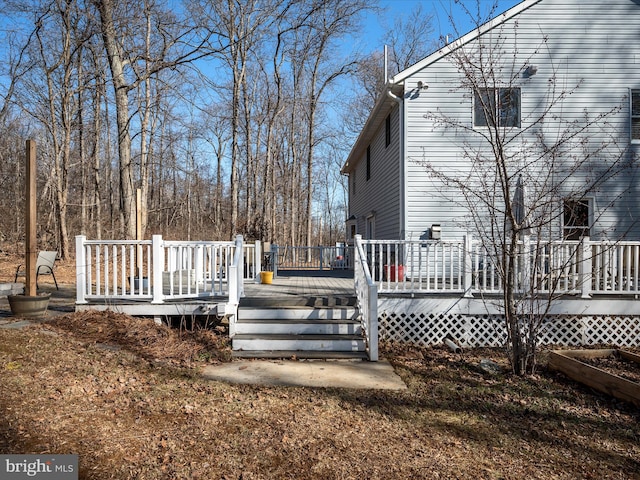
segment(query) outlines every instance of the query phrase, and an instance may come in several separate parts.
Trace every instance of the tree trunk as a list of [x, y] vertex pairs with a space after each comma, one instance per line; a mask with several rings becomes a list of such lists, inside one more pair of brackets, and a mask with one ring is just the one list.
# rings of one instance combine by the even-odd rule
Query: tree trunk
[[113, 0], [97, 0], [101, 23], [101, 30], [110, 68], [114, 90], [116, 113], [116, 120], [118, 135], [119, 178], [120, 210], [122, 221], [121, 230], [126, 239], [134, 239], [136, 226], [136, 208], [133, 169], [131, 158], [131, 140], [129, 128], [129, 110], [128, 105], [130, 88], [126, 81], [124, 70], [125, 61], [122, 54], [121, 48], [117, 40], [118, 36], [113, 19], [114, 4]]

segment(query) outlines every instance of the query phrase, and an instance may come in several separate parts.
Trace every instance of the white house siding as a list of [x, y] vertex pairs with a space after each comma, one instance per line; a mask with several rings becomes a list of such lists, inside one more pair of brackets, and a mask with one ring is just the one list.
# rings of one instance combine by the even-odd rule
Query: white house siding
[[[640, 88], [640, 2], [632, 0], [541, 0], [483, 36], [482, 43], [499, 38], [506, 42], [501, 59], [507, 74], [528, 62], [538, 67], [537, 73], [529, 78], [520, 77], [515, 84], [521, 87], [522, 129], [538, 116], [535, 110], [549, 106], [550, 80], [556, 72], [556, 92], [574, 90], [566, 99], [556, 105], [553, 112], [565, 121], [579, 120], [587, 116], [591, 119], [620, 105], [620, 110], [586, 133], [589, 148], [593, 149], [602, 143], [610, 143], [609, 151], [615, 156], [630, 145], [628, 88]], [[441, 171], [462, 173], [468, 168], [460, 149], [465, 143], [479, 141], [467, 134], [442, 125], [437, 119], [443, 115], [463, 120], [473, 126], [471, 90], [459, 88], [461, 77], [455, 65], [445, 56], [428, 65], [404, 80], [406, 117], [406, 180], [407, 210], [406, 239], [425, 237], [431, 224], [441, 224], [444, 236], [456, 236], [467, 229], [463, 221], [468, 218], [468, 209], [455, 188], [446, 188], [437, 180], [427, 177], [424, 161]], [[640, 234], [638, 203], [640, 193], [637, 178], [628, 173], [617, 177], [596, 193], [595, 204], [597, 221], [592, 236], [639, 238]], [[377, 196], [365, 187], [357, 190], [357, 198], [362, 202], [364, 194], [372, 209], [381, 209]], [[563, 127], [549, 115], [543, 129], [550, 142]], [[532, 133], [509, 148], [536, 148], [539, 143]], [[364, 181], [364, 161], [357, 172], [359, 187]], [[376, 182], [383, 180], [387, 190], [391, 188], [390, 177], [376, 177]], [[593, 168], [600, 169], [602, 153], [594, 157]], [[583, 145], [575, 139], [573, 152], [580, 155]], [[384, 199], [399, 204], [390, 192], [385, 192]], [[427, 90], [416, 90], [418, 80], [429, 86]], [[375, 231], [380, 239], [388, 233], [386, 228]], [[477, 39], [463, 48], [470, 49], [479, 44]], [[611, 142], [611, 133], [616, 131], [615, 146]], [[381, 135], [376, 136], [384, 143], [384, 122]], [[574, 176], [576, 183], [584, 180], [578, 176]], [[390, 230], [387, 238], [395, 238]], [[424, 118], [430, 112], [432, 118]]]
[[369, 143], [371, 155], [370, 167], [370, 177], [367, 181], [366, 170], [366, 148], [359, 158], [355, 170], [356, 185], [354, 194], [352, 183], [354, 174], [350, 173], [350, 201], [349, 216], [354, 215], [357, 220], [357, 233], [367, 238], [367, 221], [372, 215], [375, 227], [372, 238], [385, 239], [400, 239], [400, 202], [401, 198], [399, 146], [399, 109], [396, 105], [391, 112], [391, 145], [386, 146], [385, 123], [384, 119]]

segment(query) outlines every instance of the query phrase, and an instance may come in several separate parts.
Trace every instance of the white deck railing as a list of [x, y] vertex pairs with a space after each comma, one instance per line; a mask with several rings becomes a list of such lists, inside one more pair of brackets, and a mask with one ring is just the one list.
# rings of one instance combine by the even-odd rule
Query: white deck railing
[[[242, 281], [253, 280], [260, 274], [260, 243], [244, 244], [240, 235], [235, 242], [177, 241], [166, 241], [159, 235], [154, 235], [151, 240], [89, 240], [84, 236], [76, 236], [76, 247], [77, 303], [86, 303], [90, 300], [125, 299], [132, 300], [149, 300], [153, 303], [162, 303], [168, 300], [208, 297], [230, 296], [231, 284], [236, 295], [242, 295]], [[232, 264], [237, 269], [234, 279], [229, 278]]]
[[365, 252], [363, 248], [361, 236], [356, 234], [355, 241], [354, 283], [363, 326], [365, 333], [367, 344], [369, 361], [378, 361], [378, 304], [377, 287], [371, 276]]
[[[502, 292], [503, 278], [493, 260], [496, 256], [488, 254], [481, 244], [468, 236], [460, 240], [393, 241], [375, 240], [362, 240], [362, 247], [379, 293], [455, 293], [469, 296], [475, 294], [497, 294]], [[588, 237], [578, 241], [543, 241], [537, 242], [525, 237], [519, 244], [515, 279], [517, 291], [531, 291], [532, 286], [538, 293], [571, 294], [588, 298], [593, 294], [640, 295], [640, 242], [617, 242], [591, 241]]]
[[310, 270], [320, 270], [351, 269], [354, 267], [353, 262], [353, 247], [345, 246], [286, 246], [272, 245], [270, 254], [276, 259], [275, 266], [269, 266], [275, 271], [279, 269]]

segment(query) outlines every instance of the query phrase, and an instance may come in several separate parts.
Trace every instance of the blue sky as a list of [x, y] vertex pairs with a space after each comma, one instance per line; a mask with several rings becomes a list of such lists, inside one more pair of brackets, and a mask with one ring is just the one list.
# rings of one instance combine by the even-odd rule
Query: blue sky
[[[393, 24], [395, 18], [415, 9], [418, 4], [422, 4], [424, 11], [433, 14], [433, 22], [434, 34], [427, 40], [433, 40], [450, 35], [452, 40], [457, 38], [456, 31], [452, 26], [449, 20], [449, 12], [451, 12], [459, 34], [464, 34], [470, 31], [474, 26], [469, 17], [456, 0], [379, 0], [379, 6], [386, 10], [379, 15], [371, 14], [366, 21], [367, 38], [365, 39], [368, 49], [374, 50], [383, 48], [382, 38], [386, 29]], [[494, 16], [499, 14], [518, 4], [522, 0], [479, 0], [480, 12], [485, 17], [493, 4], [497, 2], [497, 8]], [[477, 11], [477, 0], [461, 0], [473, 13]]]

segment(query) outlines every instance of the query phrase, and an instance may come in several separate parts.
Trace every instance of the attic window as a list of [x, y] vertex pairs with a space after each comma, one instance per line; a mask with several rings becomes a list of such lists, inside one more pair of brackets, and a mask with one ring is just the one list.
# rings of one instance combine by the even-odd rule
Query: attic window
[[520, 88], [514, 87], [508, 88], [490, 88], [478, 89], [474, 96], [474, 127], [482, 127], [495, 126], [497, 121], [498, 126], [520, 128], [520, 119], [521, 115], [520, 106]]
[[631, 140], [634, 142], [640, 142], [640, 89], [632, 89], [630, 97], [631, 101]]

